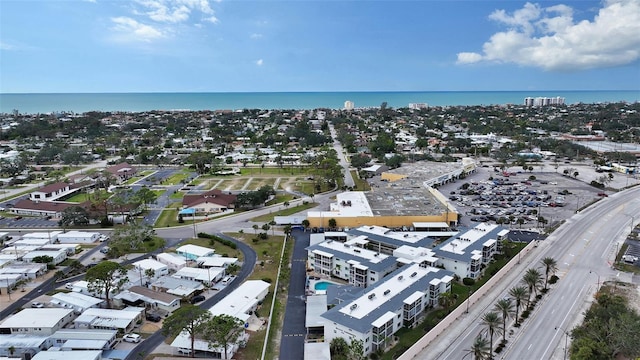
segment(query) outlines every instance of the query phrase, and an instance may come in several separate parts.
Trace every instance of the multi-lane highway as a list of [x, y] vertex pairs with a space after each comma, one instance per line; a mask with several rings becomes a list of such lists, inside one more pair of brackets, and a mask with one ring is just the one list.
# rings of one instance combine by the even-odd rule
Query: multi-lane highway
[[518, 285], [525, 270], [530, 267], [537, 267], [544, 273], [541, 261], [545, 256], [557, 259], [559, 280], [541, 300], [530, 317], [524, 321], [522, 327], [507, 329], [508, 346], [494, 358], [507, 359], [564, 359], [566, 334], [581, 321], [581, 314], [591, 304], [597, 286], [608, 280], [637, 281], [631, 274], [621, 273], [611, 268], [616, 251], [630, 230], [634, 220], [640, 220], [640, 188], [635, 188], [612, 195], [571, 218], [537, 248], [487, 296], [470, 309], [469, 314], [463, 317], [448, 329], [440, 337], [421, 352], [415, 359], [460, 359], [464, 357], [477, 335], [485, 331], [480, 323], [480, 316], [492, 309], [496, 300], [508, 296], [508, 289]]

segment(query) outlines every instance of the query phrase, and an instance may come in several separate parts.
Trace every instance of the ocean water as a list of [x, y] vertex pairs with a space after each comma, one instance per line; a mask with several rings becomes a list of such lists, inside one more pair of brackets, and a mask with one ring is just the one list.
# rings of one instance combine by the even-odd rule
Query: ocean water
[[136, 112], [154, 110], [191, 110], [284, 109], [310, 109], [323, 108], [342, 109], [346, 100], [354, 102], [355, 107], [378, 107], [384, 102], [393, 108], [407, 107], [409, 103], [425, 103], [431, 106], [482, 105], [522, 104], [525, 97], [564, 97], [566, 104], [620, 102], [640, 102], [640, 90], [634, 91], [492, 91], [472, 92], [466, 91], [456, 92], [271, 92], [249, 93], [80, 93], [58, 94], [0, 94], [0, 113], [10, 113], [16, 110], [24, 114], [60, 112], [64, 111], [79, 113], [90, 111], [117, 111]]

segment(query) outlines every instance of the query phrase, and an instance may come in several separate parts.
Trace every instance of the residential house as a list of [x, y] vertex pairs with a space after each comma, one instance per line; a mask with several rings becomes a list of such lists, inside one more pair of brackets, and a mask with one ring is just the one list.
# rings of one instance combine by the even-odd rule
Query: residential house
[[232, 194], [225, 193], [218, 189], [214, 189], [200, 194], [186, 194], [183, 198], [182, 206], [184, 210], [194, 210], [191, 212], [195, 212], [195, 216], [204, 215], [222, 212], [233, 209], [237, 196]]
[[85, 329], [81, 330], [71, 329], [63, 329], [57, 331], [49, 337], [53, 346], [63, 351], [86, 350], [110, 350], [117, 344], [117, 330], [91, 330]]
[[69, 309], [49, 308], [27, 308], [5, 319], [0, 325], [0, 334], [20, 334], [43, 335], [50, 335], [62, 328], [71, 322], [75, 317], [73, 310]]
[[162, 276], [151, 284], [150, 288], [155, 291], [164, 292], [185, 298], [189, 298], [206, 288], [204, 286], [201, 282], [177, 278], [170, 276]]
[[176, 271], [186, 266], [186, 262], [185, 257], [175, 254], [161, 253], [155, 256], [157, 261], [167, 266], [171, 271]]
[[213, 256], [215, 254], [215, 250], [210, 248], [200, 246], [191, 244], [187, 244], [179, 247], [175, 250], [177, 254], [183, 256], [185, 260], [195, 260], [201, 257]]
[[128, 306], [133, 306], [144, 307], [162, 311], [166, 314], [170, 314], [181, 306], [180, 305], [181, 297], [175, 296], [168, 293], [157, 291], [141, 286], [133, 286], [128, 289], [123, 291], [115, 296], [114, 300]]
[[141, 322], [144, 311], [144, 308], [136, 307], [127, 307], [121, 310], [111, 309], [106, 309], [90, 308], [85, 311], [73, 321], [74, 327], [77, 329], [99, 329], [120, 330], [125, 333], [129, 333], [140, 320]]
[[120, 182], [123, 182], [134, 176], [137, 172], [137, 169], [125, 162], [113, 166], [107, 167], [105, 170]]
[[56, 307], [66, 308], [74, 310], [78, 314], [84, 311], [89, 308], [94, 308], [103, 307], [105, 304], [105, 300], [86, 295], [76, 292], [71, 292], [67, 293], [63, 292], [59, 292], [52, 295], [51, 298], [50, 303]]
[[18, 334], [0, 334], [0, 358], [8, 359], [13, 358], [27, 359], [39, 352], [47, 349], [51, 346], [51, 342], [48, 336], [44, 335]]

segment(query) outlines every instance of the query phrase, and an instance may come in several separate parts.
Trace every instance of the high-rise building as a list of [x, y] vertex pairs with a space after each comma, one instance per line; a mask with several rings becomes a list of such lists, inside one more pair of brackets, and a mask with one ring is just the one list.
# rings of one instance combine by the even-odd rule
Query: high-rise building
[[353, 110], [354, 108], [354, 102], [348, 100], [344, 102], [344, 109], [347, 110]]

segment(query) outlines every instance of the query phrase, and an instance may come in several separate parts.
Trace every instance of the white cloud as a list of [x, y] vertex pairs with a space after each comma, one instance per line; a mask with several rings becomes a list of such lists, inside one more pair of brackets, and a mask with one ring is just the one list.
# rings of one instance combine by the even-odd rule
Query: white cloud
[[203, 20], [212, 23], [217, 23], [218, 19], [214, 15], [214, 11], [211, 7], [208, 0], [136, 0], [137, 3], [142, 6], [143, 10], [139, 14], [147, 16], [154, 21], [166, 23], [180, 23], [188, 21], [194, 12], [199, 12], [203, 16]]
[[536, 4], [526, 3], [524, 7], [509, 14], [503, 10], [498, 10], [492, 13], [489, 18], [507, 26], [507, 30], [493, 35], [483, 44], [482, 53], [472, 52], [462, 52], [458, 54], [457, 64], [466, 64], [482, 62], [503, 62], [552, 70], [578, 70], [625, 65], [640, 59], [640, 0], [606, 0], [596, 16], [592, 20], [574, 21], [572, 8], [565, 5], [559, 5], [543, 8]]
[[258, 66], [262, 66], [263, 64], [263, 59], [258, 59], [260, 60], [255, 61], [255, 64]]
[[148, 42], [165, 37], [165, 34], [161, 31], [149, 25], [140, 23], [133, 19], [128, 17], [117, 17], [111, 19], [114, 24], [113, 30], [117, 32], [119, 36], [117, 39], [123, 41], [139, 41]]
[[0, 41], [0, 50], [5, 50], [9, 51], [10, 50], [14, 50], [15, 48], [16, 47], [12, 45], [4, 42]]
[[252, 33], [250, 36], [251, 39], [259, 39], [263, 37], [263, 35], [258, 33]]

